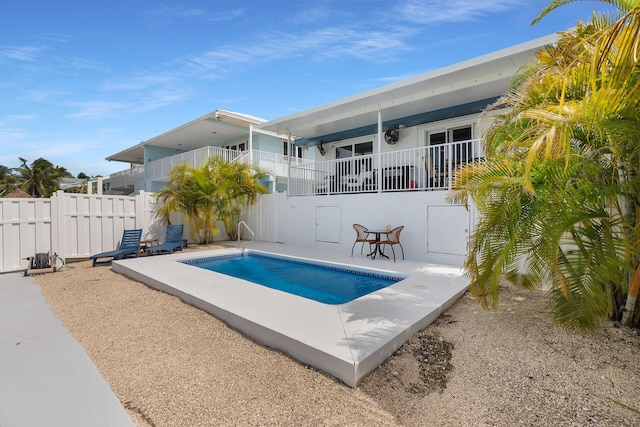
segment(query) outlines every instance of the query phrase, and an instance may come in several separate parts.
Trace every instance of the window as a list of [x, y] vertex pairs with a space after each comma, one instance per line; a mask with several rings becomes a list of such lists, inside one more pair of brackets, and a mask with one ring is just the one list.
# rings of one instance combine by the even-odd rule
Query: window
[[[373, 144], [372, 140], [367, 142], [359, 143], [355, 143], [335, 148], [335, 157], [338, 161], [339, 159], [354, 158], [360, 156], [364, 156], [373, 154]], [[362, 171], [371, 171], [371, 157], [359, 161], [357, 160], [341, 163], [340, 164], [342, 174], [358, 174]]]
[[[474, 158], [472, 138], [473, 139], [473, 125], [467, 125], [459, 127], [455, 127], [434, 131], [427, 131], [426, 140], [428, 146], [436, 146], [436, 148], [430, 149], [430, 153], [435, 169], [439, 171], [446, 169], [450, 159], [453, 166], [465, 163]], [[451, 143], [451, 146], [445, 146], [446, 143]]]
[[240, 151], [245, 151], [246, 143], [241, 143], [237, 144], [232, 144], [224, 145], [223, 148], [231, 150]]
[[[302, 147], [296, 147], [292, 142], [293, 150], [293, 157], [302, 158], [303, 158], [303, 152]], [[289, 145], [287, 141], [283, 141], [283, 156], [287, 156], [289, 151], [288, 149], [288, 145]]]

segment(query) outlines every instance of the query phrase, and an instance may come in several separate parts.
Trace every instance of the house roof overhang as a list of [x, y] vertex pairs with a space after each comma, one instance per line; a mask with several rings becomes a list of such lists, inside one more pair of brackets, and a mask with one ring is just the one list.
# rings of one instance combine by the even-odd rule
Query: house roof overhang
[[384, 128], [396, 124], [412, 125], [480, 111], [500, 96], [506, 93], [514, 75], [525, 65], [533, 60], [536, 51], [557, 41], [559, 36], [553, 34], [407, 79], [264, 123], [261, 128], [285, 134], [290, 132], [298, 137], [296, 145], [310, 146], [377, 132], [378, 113], [380, 109]]
[[206, 146], [220, 146], [244, 138], [248, 138], [250, 124], [257, 126], [266, 122], [266, 120], [249, 115], [222, 110], [216, 110], [192, 121], [148, 140], [143, 141], [116, 154], [109, 156], [105, 160], [144, 164], [144, 146], [150, 146], [174, 149], [184, 152], [194, 150]]

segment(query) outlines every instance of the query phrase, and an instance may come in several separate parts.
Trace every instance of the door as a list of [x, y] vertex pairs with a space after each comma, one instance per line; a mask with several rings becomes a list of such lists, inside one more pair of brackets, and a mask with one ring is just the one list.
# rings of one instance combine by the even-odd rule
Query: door
[[316, 206], [316, 218], [315, 225], [316, 237], [316, 242], [339, 243], [340, 241], [340, 233], [341, 223], [340, 219], [341, 215], [340, 206]]
[[470, 160], [474, 157], [472, 141], [473, 137], [473, 125], [463, 125], [465, 126], [454, 127], [443, 129], [431, 130], [427, 132], [426, 139], [427, 146], [431, 147], [429, 153], [434, 164], [435, 169], [441, 172], [447, 169], [452, 164], [455, 169], [456, 165], [463, 164]]
[[470, 223], [470, 215], [466, 208], [462, 206], [443, 205], [441, 206], [427, 206], [427, 253], [436, 253], [467, 256], [467, 240], [469, 235]]

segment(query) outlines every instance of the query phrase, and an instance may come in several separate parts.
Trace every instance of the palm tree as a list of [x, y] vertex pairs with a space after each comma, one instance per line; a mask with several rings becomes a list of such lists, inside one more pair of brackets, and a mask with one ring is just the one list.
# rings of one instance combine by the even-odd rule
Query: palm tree
[[[493, 124], [486, 138], [486, 162], [467, 166], [457, 174], [453, 200], [466, 201], [472, 197], [481, 216], [470, 242], [470, 254], [466, 261], [473, 293], [484, 306], [495, 307], [498, 302], [500, 281], [504, 278], [528, 288], [546, 286], [551, 289], [552, 315], [559, 322], [571, 328], [595, 329], [605, 318], [622, 319], [625, 324], [631, 323], [640, 277], [638, 252], [640, 245], [640, 143], [640, 110], [640, 74], [637, 70], [640, 33], [640, 10], [637, 1], [610, 1], [620, 9], [621, 14], [615, 22], [602, 15], [594, 15], [592, 21], [562, 35], [558, 43], [538, 52], [537, 63], [522, 73], [510, 92], [494, 106], [508, 108]], [[537, 20], [547, 13], [569, 1], [553, 1]]]
[[237, 236], [237, 221], [243, 208], [256, 201], [258, 194], [267, 191], [258, 184], [258, 179], [263, 175], [253, 172], [248, 165], [233, 162], [229, 163], [217, 157], [207, 159], [198, 169], [183, 163], [171, 170], [168, 184], [156, 194], [157, 200], [163, 204], [158, 210], [157, 214], [166, 222], [170, 222], [170, 215], [174, 212], [182, 212], [190, 223], [193, 237], [198, 243], [211, 243], [215, 234], [219, 231], [215, 225], [218, 220], [222, 220], [230, 238], [234, 240]]
[[72, 178], [73, 176], [65, 167], [57, 166], [56, 166], [53, 171], [54, 176], [56, 179], [63, 178]]
[[0, 165], [0, 196], [10, 193], [16, 189], [17, 183], [17, 177], [12, 169], [7, 167], [3, 165]]
[[27, 161], [23, 158], [19, 158], [23, 165], [15, 169], [20, 174], [21, 186], [22, 189], [31, 194], [32, 197], [50, 197], [56, 191], [58, 187], [55, 173], [55, 169], [52, 163], [42, 157], [37, 159], [28, 166]]
[[238, 239], [238, 225], [243, 210], [256, 202], [259, 195], [267, 191], [257, 181], [265, 175], [252, 169], [246, 164], [225, 161], [217, 157], [212, 157], [206, 166], [211, 178], [215, 182], [218, 195], [214, 200], [215, 210], [218, 216], [223, 221], [229, 239], [234, 240]]

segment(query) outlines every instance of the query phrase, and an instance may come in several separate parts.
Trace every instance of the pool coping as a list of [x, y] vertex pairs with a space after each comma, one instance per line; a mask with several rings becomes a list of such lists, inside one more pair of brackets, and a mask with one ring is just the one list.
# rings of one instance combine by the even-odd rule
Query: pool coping
[[[469, 285], [460, 268], [403, 261], [398, 263], [372, 262], [358, 258], [338, 259], [330, 254], [309, 253], [309, 256], [300, 256], [305, 250], [293, 251], [298, 258], [326, 261], [359, 268], [370, 268], [408, 276], [405, 280], [343, 304], [329, 305], [183, 263], [183, 260], [238, 253], [239, 249], [231, 248], [145, 257], [113, 261], [112, 270], [156, 289], [178, 297], [185, 302], [207, 312], [264, 345], [283, 351], [300, 361], [333, 375], [351, 387], [356, 387], [360, 380], [390, 356], [415, 333], [427, 326], [463, 294]], [[259, 250], [292, 257], [290, 247], [283, 251], [284, 244]]]

